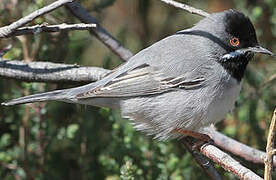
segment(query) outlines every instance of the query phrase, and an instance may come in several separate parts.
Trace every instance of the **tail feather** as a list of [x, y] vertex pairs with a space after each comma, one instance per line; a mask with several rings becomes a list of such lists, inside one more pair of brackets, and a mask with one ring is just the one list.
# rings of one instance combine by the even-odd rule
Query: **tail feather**
[[31, 95], [14, 99], [10, 101], [1, 103], [1, 105], [7, 106], [14, 105], [29, 103], [45, 101], [52, 100], [60, 100], [64, 98], [67, 91], [65, 90], [57, 90], [55, 91], [54, 91], [42, 93]]

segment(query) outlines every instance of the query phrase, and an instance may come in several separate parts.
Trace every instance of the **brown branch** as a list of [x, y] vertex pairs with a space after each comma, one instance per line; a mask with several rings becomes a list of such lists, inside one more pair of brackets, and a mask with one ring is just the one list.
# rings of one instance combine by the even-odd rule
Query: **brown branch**
[[[228, 137], [221, 133], [217, 131], [212, 127], [207, 127], [209, 128], [204, 128], [204, 130], [203, 132], [211, 137], [214, 141], [216, 145], [225, 150], [235, 155], [243, 158], [246, 160], [254, 163], [263, 164], [266, 156], [266, 153], [262, 151], [258, 150], [239, 142], [229, 137]], [[274, 165], [276, 168], [276, 157], [274, 157]]]
[[97, 20], [92, 17], [78, 2], [74, 2], [66, 4], [66, 6], [81, 22], [86, 23], [93, 23], [97, 24], [97, 28], [91, 29], [90, 28], [90, 33], [92, 33], [94, 35], [104, 44], [113, 52], [120, 57], [123, 61], [127, 61], [129, 58], [133, 56], [132, 52], [126, 48], [124, 47], [102, 27], [98, 24]]
[[214, 162], [218, 164], [225, 169], [225, 170], [230, 172], [237, 177], [241, 179], [248, 180], [253, 180], [251, 179], [257, 180], [261, 180], [263, 179], [249, 169], [243, 166], [237, 161], [227, 154], [216, 147], [212, 145], [206, 145], [202, 147], [201, 148], [200, 152], [204, 155], [210, 159]]
[[184, 10], [192, 14], [195, 14], [205, 17], [209, 15], [210, 14], [202, 10], [194, 8], [195, 7], [189, 6], [188, 5], [178, 2], [177, 2], [173, 0], [160, 0], [163, 2], [173, 6]]
[[88, 30], [92, 28], [96, 28], [96, 24], [82, 24], [84, 23], [76, 24], [68, 24], [62, 23], [64, 24], [54, 25], [46, 25], [44, 24], [32, 26], [19, 28], [17, 29], [12, 33], [6, 36], [7, 37], [18, 36], [27, 34], [31, 34], [35, 35], [42, 32], [55, 32], [73, 30]]
[[272, 175], [271, 175], [273, 168], [273, 156], [275, 151], [274, 147], [274, 143], [276, 127], [276, 108], [275, 108], [271, 122], [267, 138], [267, 144], [266, 148], [267, 156], [264, 161], [265, 167], [264, 179], [267, 180], [272, 180]]
[[53, 2], [53, 3], [35, 11], [30, 14], [7, 26], [1, 27], [0, 30], [0, 38], [4, 38], [9, 36], [12, 33], [18, 28], [23, 26], [28, 23], [32, 21], [36, 18], [40, 16], [50, 12], [57, 8], [61, 7], [62, 6], [67, 3], [72, 2], [75, 0], [60, 0]]
[[87, 83], [101, 79], [101, 78], [111, 71], [102, 68], [94, 67], [83, 67], [76, 65], [61, 64], [46, 62], [31, 62], [19, 61], [15, 60], [9, 61], [3, 60], [5, 61], [0, 61], [0, 76], [2, 77], [15, 79], [24, 81], [41, 82], [63, 82], [74, 83], [78, 82]]

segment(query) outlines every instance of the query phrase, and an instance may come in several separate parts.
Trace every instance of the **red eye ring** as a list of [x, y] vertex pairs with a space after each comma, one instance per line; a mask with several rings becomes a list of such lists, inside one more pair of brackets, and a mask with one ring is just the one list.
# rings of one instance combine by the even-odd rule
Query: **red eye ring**
[[238, 38], [236, 37], [232, 37], [229, 42], [230, 42], [231, 45], [235, 47], [239, 46], [240, 42]]

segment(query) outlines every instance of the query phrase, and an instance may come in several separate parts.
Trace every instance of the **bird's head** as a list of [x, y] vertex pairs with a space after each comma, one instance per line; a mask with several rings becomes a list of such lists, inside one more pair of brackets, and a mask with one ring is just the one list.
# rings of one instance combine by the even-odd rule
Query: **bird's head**
[[[242, 13], [235, 10], [230, 9], [222, 12], [212, 14], [207, 17], [199, 22], [193, 29], [195, 31], [199, 31], [214, 42], [213, 47], [219, 47], [220, 51], [220, 53], [217, 53], [217, 61], [222, 64], [222, 66], [232, 74], [236, 79], [240, 81], [244, 74], [245, 69], [249, 61], [251, 60], [255, 53], [260, 53], [269, 55], [273, 56], [274, 54], [270, 51], [260, 46], [257, 40], [255, 29], [249, 18]], [[213, 48], [213, 51], [219, 51], [218, 49]]]

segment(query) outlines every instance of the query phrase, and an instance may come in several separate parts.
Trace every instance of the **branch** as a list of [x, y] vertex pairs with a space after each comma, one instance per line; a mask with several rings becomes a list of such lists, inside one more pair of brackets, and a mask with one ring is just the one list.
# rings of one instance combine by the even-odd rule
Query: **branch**
[[[209, 128], [204, 128], [204, 130], [203, 132], [211, 137], [214, 141], [216, 145], [225, 150], [235, 155], [243, 158], [248, 161], [255, 163], [263, 164], [266, 156], [266, 153], [262, 151], [258, 150], [239, 142], [229, 137], [228, 137], [221, 133], [217, 131], [213, 128], [211, 127], [207, 127]], [[274, 157], [274, 165], [276, 168], [276, 157]]]
[[0, 61], [0, 76], [2, 77], [15, 79], [23, 81], [42, 82], [58, 82], [79, 83], [77, 82], [87, 83], [98, 80], [105, 76], [105, 75], [111, 71], [102, 68], [94, 67], [83, 67], [76, 65], [59, 64], [55, 63], [45, 62], [31, 62], [19, 61], [15, 60], [9, 61], [3, 60], [5, 61]]
[[40, 16], [50, 12], [59, 7], [62, 6], [67, 3], [75, 1], [73, 0], [58, 0], [51, 4], [35, 11], [30, 14], [7, 26], [1, 27], [0, 30], [0, 38], [4, 38], [9, 36], [12, 33], [18, 28], [23, 26], [28, 23], [32, 21], [36, 18]]
[[133, 56], [132, 52], [126, 48], [124, 47], [102, 27], [98, 24], [97, 20], [92, 17], [78, 2], [74, 2], [66, 4], [66, 6], [71, 12], [75, 16], [81, 21], [84, 23], [93, 23], [97, 24], [97, 28], [95, 29], [90, 29], [90, 33], [91, 33], [94, 35], [104, 44], [113, 52], [120, 57], [123, 61], [127, 61], [129, 58]]
[[15, 31], [5, 37], [18, 36], [28, 34], [33, 34], [35, 35], [42, 32], [55, 32], [73, 30], [88, 30], [92, 28], [96, 28], [96, 24], [86, 24], [82, 23], [78, 24], [68, 24], [62, 23], [64, 24], [56, 25], [46, 25], [44, 24], [32, 26], [19, 28], [15, 30]]
[[227, 171], [231, 172], [234, 175], [240, 179], [249, 180], [253, 179], [256, 180], [261, 180], [263, 179], [249, 169], [243, 166], [237, 161], [227, 154], [216, 147], [212, 145], [204, 145], [201, 148], [200, 152], [204, 155], [210, 159], [214, 162], [218, 164], [222, 167]]
[[272, 173], [273, 167], [273, 156], [275, 152], [274, 146], [274, 142], [276, 127], [276, 108], [275, 108], [271, 122], [268, 134], [267, 141], [266, 151], [267, 153], [267, 159], [266, 157], [264, 161], [265, 165], [265, 169], [264, 178], [266, 180], [271, 180], [272, 178], [271, 171]]
[[173, 6], [184, 10], [192, 14], [195, 14], [205, 17], [209, 15], [210, 14], [202, 10], [194, 8], [195, 7], [189, 6], [188, 5], [178, 2], [177, 2], [173, 0], [160, 0], [163, 2]]

